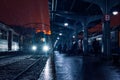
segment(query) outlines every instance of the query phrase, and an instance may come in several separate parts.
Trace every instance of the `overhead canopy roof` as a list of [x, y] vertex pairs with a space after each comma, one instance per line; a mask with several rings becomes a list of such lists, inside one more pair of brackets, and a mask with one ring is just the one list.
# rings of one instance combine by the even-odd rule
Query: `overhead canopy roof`
[[[59, 29], [60, 32], [62, 29], [63, 28], [68, 29], [73, 30], [73, 33], [76, 29], [77, 31], [75, 32], [78, 32], [82, 30], [83, 28], [82, 24], [82, 20], [86, 17], [90, 19], [91, 20], [87, 26], [85, 27], [91, 28], [89, 27], [93, 27], [99, 24], [99, 22], [100, 24], [103, 17], [103, 13], [104, 14], [102, 9], [104, 5], [103, 5], [105, 1], [106, 0], [49, 0], [49, 7], [51, 14], [51, 15], [52, 29], [53, 32], [56, 33], [58, 32], [58, 29]], [[110, 8], [110, 12], [112, 16], [112, 11], [116, 10], [119, 11], [120, 11], [120, 0], [114, 0], [116, 1], [110, 0], [108, 1], [110, 1], [110, 5], [113, 5]], [[114, 24], [119, 23], [118, 19], [111, 23]], [[67, 27], [64, 26], [64, 23], [67, 22], [69, 23], [69, 26]], [[60, 28], [57, 27], [60, 26], [62, 27]], [[64, 32], [63, 30], [62, 32]]]

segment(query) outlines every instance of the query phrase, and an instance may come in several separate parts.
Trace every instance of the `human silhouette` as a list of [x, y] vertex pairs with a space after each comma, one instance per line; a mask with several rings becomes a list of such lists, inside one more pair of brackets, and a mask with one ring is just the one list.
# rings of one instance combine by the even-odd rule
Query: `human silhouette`
[[93, 50], [94, 53], [97, 54], [100, 52], [100, 45], [98, 40], [94, 39], [92, 44]]
[[67, 50], [67, 45], [65, 43], [63, 47], [63, 52], [66, 52]]
[[62, 45], [60, 43], [58, 46], [58, 50], [61, 54], [62, 50]]

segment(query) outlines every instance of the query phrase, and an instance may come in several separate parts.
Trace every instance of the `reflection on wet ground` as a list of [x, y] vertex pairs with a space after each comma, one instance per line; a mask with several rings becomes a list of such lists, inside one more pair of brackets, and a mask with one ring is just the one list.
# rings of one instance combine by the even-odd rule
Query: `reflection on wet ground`
[[120, 80], [120, 75], [114, 68], [110, 63], [106, 62], [103, 63], [99, 58], [100, 57], [90, 57], [84, 56], [86, 57], [78, 56], [67, 56], [63, 54], [59, 54], [58, 52], [55, 52], [55, 64], [57, 80]]
[[52, 70], [53, 72], [53, 67], [51, 61], [51, 56], [47, 61], [45, 67], [40, 75], [40, 76], [38, 80], [54, 80], [53, 74]]

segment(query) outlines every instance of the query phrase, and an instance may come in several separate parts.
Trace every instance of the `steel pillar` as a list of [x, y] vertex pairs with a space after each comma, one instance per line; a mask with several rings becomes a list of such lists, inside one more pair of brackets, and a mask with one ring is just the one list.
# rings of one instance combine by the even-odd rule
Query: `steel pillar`
[[111, 46], [110, 43], [110, 1], [109, 0], [105, 0], [105, 5], [104, 3], [105, 7], [103, 9], [104, 16], [102, 24], [103, 37], [101, 38], [103, 39], [102, 42], [102, 52], [106, 55], [107, 55], [111, 54], [110, 47]]
[[83, 40], [83, 50], [84, 54], [87, 54], [88, 52], [88, 31], [85, 25], [83, 28], [83, 37], [84, 35]]

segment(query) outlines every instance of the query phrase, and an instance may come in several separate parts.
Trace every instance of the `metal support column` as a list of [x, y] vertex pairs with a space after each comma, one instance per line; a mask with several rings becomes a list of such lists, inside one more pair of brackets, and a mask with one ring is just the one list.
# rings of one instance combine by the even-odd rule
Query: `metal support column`
[[85, 25], [83, 28], [83, 37], [84, 35], [83, 40], [83, 50], [84, 54], [87, 54], [88, 50], [88, 31]]
[[102, 46], [102, 50], [104, 54], [109, 55], [110, 53], [110, 45], [111, 47], [110, 42], [110, 22], [108, 21], [104, 21], [102, 26], [103, 28], [103, 41], [102, 39], [103, 43]]
[[103, 14], [104, 12], [104, 17], [102, 25], [103, 35], [103, 37], [102, 40], [103, 38], [102, 43], [102, 52], [106, 55], [110, 55], [110, 45], [111, 47], [110, 42], [110, 5], [109, 0], [106, 0], [105, 3], [104, 11]]

